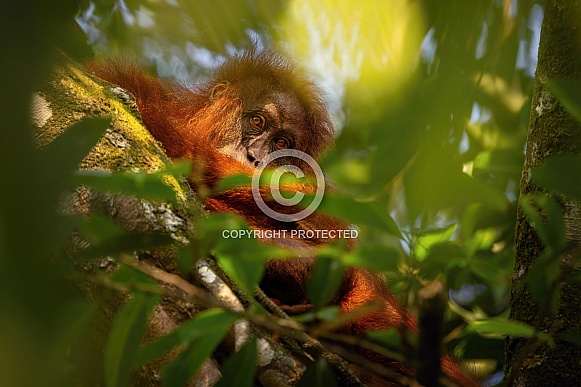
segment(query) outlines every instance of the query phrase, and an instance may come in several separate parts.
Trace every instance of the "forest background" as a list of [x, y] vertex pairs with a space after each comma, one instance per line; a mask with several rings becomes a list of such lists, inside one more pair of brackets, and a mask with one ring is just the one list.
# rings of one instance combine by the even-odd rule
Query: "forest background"
[[[320, 162], [329, 178], [349, 196], [350, 205], [333, 208], [334, 214], [358, 225], [360, 238], [358, 253], [348, 258], [340, 252], [332, 258], [344, 264], [354, 264], [384, 273], [393, 292], [414, 312], [417, 291], [431, 281], [441, 280], [451, 297], [445, 316], [446, 346], [490, 386], [506, 377], [515, 379], [514, 363], [520, 369], [539, 347], [568, 348], [555, 362], [579, 359], [579, 316], [561, 320], [559, 329], [551, 325], [567, 310], [579, 311], [578, 277], [570, 270], [578, 265], [575, 249], [580, 237], [570, 229], [579, 222], [579, 122], [571, 118], [572, 129], [555, 147], [538, 145], [547, 151], [540, 156], [530, 149], [529, 127], [542, 112], [580, 118], [580, 91], [569, 78], [579, 78], [579, 39], [558, 40], [559, 34], [549, 35], [546, 47], [565, 45], [571, 57], [565, 73], [548, 72], [534, 84], [541, 27], [547, 7], [553, 9], [557, 21], [567, 11], [581, 20], [579, 2], [517, 0], [377, 1], [362, 2], [257, 0], [219, 1], [65, 1], [58, 8], [39, 0], [0, 5], [2, 68], [0, 155], [2, 189], [0, 193], [0, 288], [3, 316], [0, 320], [0, 376], [14, 385], [59, 385], [66, 377], [62, 371], [70, 362], [67, 351], [97, 308], [98, 300], [79, 299], [69, 288], [70, 272], [51, 259], [73, 225], [55, 212], [72, 156], [52, 153], [49, 160], [33, 143], [29, 119], [30, 95], [41, 88], [62, 50], [80, 62], [94, 56], [122, 54], [137, 56], [156, 74], [191, 86], [206, 77], [212, 68], [252, 42], [262, 47], [273, 47], [287, 53], [324, 88], [337, 129], [337, 148]], [[515, 230], [530, 242], [515, 245]], [[127, 320], [116, 323], [129, 329], [134, 322]], [[106, 364], [104, 373], [122, 367]], [[504, 337], [514, 337], [505, 348]], [[571, 369], [570, 380], [579, 380]], [[538, 356], [552, 357], [550, 350]], [[519, 253], [529, 258], [518, 262]]]

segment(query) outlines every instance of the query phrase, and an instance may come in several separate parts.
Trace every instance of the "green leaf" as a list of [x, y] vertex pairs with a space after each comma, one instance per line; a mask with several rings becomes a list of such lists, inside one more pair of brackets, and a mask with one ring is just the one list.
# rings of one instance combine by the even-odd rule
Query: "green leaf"
[[73, 176], [71, 180], [71, 186], [85, 185], [103, 192], [110, 192], [126, 194], [148, 199], [158, 199], [172, 202], [176, 202], [176, 195], [174, 191], [165, 181], [167, 174], [163, 173], [134, 173], [130, 172], [122, 173], [112, 173], [100, 170], [93, 170], [89, 171], [77, 171]]
[[270, 255], [268, 253], [270, 249], [262, 244], [257, 240], [253, 238], [242, 238], [223, 240], [215, 247], [215, 254], [217, 261], [227, 274], [237, 282], [245, 292], [251, 295], [262, 278], [266, 260], [276, 257], [276, 254]]
[[581, 331], [566, 331], [568, 332], [563, 332], [558, 334], [555, 339], [561, 339], [577, 345], [581, 345]]
[[118, 270], [111, 276], [111, 280], [118, 284], [122, 284], [129, 288], [139, 287], [141, 289], [148, 289], [152, 292], [160, 292], [156, 282], [153, 278], [146, 274], [132, 267], [126, 265], [122, 265], [119, 270]]
[[69, 353], [71, 349], [86, 333], [87, 329], [90, 325], [99, 309], [99, 304], [95, 300], [79, 299], [71, 299], [58, 314], [57, 326], [62, 329], [56, 345], [52, 349], [53, 353], [52, 358], [56, 358], [64, 356]]
[[185, 339], [188, 344], [185, 350], [180, 353], [175, 360], [168, 364], [162, 371], [162, 384], [169, 386], [183, 386], [191, 378], [206, 359], [211, 355], [238, 317], [222, 311], [205, 311], [209, 314], [201, 314], [195, 318], [196, 324], [192, 323], [189, 330], [185, 331], [181, 331], [180, 339]]
[[519, 204], [521, 208], [525, 213], [530, 222], [542, 241], [547, 241], [548, 239], [542, 216], [540, 212], [535, 207], [535, 201], [533, 196], [529, 195], [524, 195], [521, 199]]
[[476, 203], [480, 203], [490, 209], [505, 211], [508, 204], [508, 200], [504, 193], [479, 180], [475, 179], [460, 171], [458, 167], [441, 168], [436, 164], [432, 167], [429, 161], [423, 160], [426, 165], [418, 165], [413, 167], [404, 175], [405, 195], [408, 209], [413, 216], [419, 215], [426, 210], [433, 212], [450, 209], [458, 211]]
[[463, 205], [478, 202], [484, 204], [493, 209], [504, 211], [508, 203], [508, 201], [504, 194], [492, 188], [488, 185], [478, 180], [472, 178], [461, 172], [456, 173], [452, 173], [448, 176], [445, 176], [440, 183], [442, 187], [446, 188], [441, 193], [442, 196], [440, 198], [445, 205], [441, 208], [448, 206], [455, 206], [459, 204]]
[[103, 135], [111, 123], [111, 118], [86, 118], [74, 124], [52, 142], [42, 154], [42, 156], [51, 167], [51, 172], [53, 180], [57, 182], [65, 181], [68, 174], [77, 169], [79, 164], [82, 160], [96, 144]]
[[378, 331], [371, 331], [365, 332], [365, 336], [371, 341], [375, 343], [379, 344], [387, 348], [395, 350], [403, 350], [403, 345], [402, 334], [396, 328], [387, 329]]
[[520, 203], [521, 207], [526, 214], [540, 238], [545, 246], [557, 251], [563, 248], [566, 243], [566, 228], [561, 207], [554, 199], [547, 195], [539, 194], [529, 194], [522, 197]]
[[244, 344], [244, 346], [237, 352], [228, 358], [221, 368], [222, 378], [216, 385], [216, 387], [253, 387], [255, 384], [255, 379], [256, 368], [258, 364], [257, 343], [255, 337], [253, 339]]
[[135, 365], [139, 366], [150, 362], [165, 354], [179, 345], [186, 344], [212, 334], [215, 328], [219, 332], [227, 331], [232, 324], [239, 318], [235, 315], [228, 313], [220, 309], [210, 309], [201, 312], [193, 319], [186, 322], [168, 334], [150, 343], [141, 349], [135, 361]]
[[297, 386], [300, 387], [307, 387], [318, 386], [333, 387], [338, 385], [337, 380], [333, 371], [329, 364], [320, 356], [315, 362], [308, 365], [307, 369], [301, 377]]
[[504, 150], [500, 150], [484, 151], [478, 154], [474, 160], [473, 168], [497, 174], [501, 173], [515, 175], [519, 176], [522, 171], [522, 167], [524, 162], [524, 156], [522, 152], [518, 152], [514, 150]]
[[549, 89], [567, 110], [581, 123], [581, 81], [577, 79], [546, 79], [546, 85]]
[[502, 271], [492, 261], [491, 257], [487, 256], [481, 257], [477, 255], [469, 258], [467, 263], [470, 271], [483, 280], [488, 284], [493, 285], [499, 282]]
[[218, 243], [224, 243], [223, 239], [230, 239], [231, 235], [230, 231], [235, 230], [249, 230], [248, 226], [242, 218], [234, 214], [226, 213], [215, 213], [205, 217], [201, 217], [196, 224], [197, 235], [197, 239], [200, 243], [199, 248], [200, 256], [206, 256], [211, 254]]
[[316, 320], [325, 321], [331, 321], [337, 319], [340, 313], [340, 310], [338, 306], [327, 306], [317, 310], [312, 311], [298, 315], [292, 316], [293, 320], [300, 323], [308, 323]]
[[251, 294], [262, 278], [265, 260], [287, 257], [295, 255], [287, 250], [271, 245], [266, 245], [260, 242], [258, 238], [242, 219], [231, 214], [214, 214], [198, 222], [198, 239], [202, 245], [201, 249], [202, 253], [213, 252], [218, 262], [225, 272], [239, 284], [245, 292]]
[[340, 308], [337, 306], [332, 306], [324, 307], [319, 310], [318, 309], [315, 313], [315, 317], [319, 320], [325, 321], [329, 321], [333, 320], [337, 318], [340, 312]]
[[342, 254], [339, 258], [344, 265], [360, 267], [379, 272], [389, 271], [393, 272], [397, 270], [402, 258], [402, 253], [394, 248], [382, 246], [362, 246], [350, 253]]
[[560, 293], [559, 289], [555, 289], [555, 291], [552, 295], [550, 292], [551, 285], [560, 274], [560, 263], [559, 256], [550, 251], [546, 250], [533, 262], [533, 265], [527, 274], [527, 283], [530, 287], [531, 293], [535, 299], [539, 304], [543, 303], [547, 297], [552, 297], [550, 306], [552, 312], [555, 312], [558, 306]]
[[178, 247], [177, 267], [180, 273], [185, 276], [189, 274], [192, 268], [199, 257], [194, 254], [195, 247], [194, 246], [198, 244], [198, 241], [195, 239], [190, 240], [190, 245]]
[[385, 231], [400, 238], [401, 238], [401, 233], [397, 224], [389, 214], [386, 207], [382, 207], [376, 202], [362, 202], [349, 197], [330, 193], [326, 193], [318, 209], [319, 210], [356, 224], [362, 226], [369, 226], [379, 230]]
[[185, 159], [180, 160], [172, 160], [171, 164], [166, 164], [164, 169], [155, 173], [156, 174], [161, 175], [168, 174], [178, 178], [186, 176], [186, 177], [190, 176], [192, 169], [192, 164], [191, 160]]
[[82, 252], [79, 256], [82, 259], [87, 259], [110, 255], [114, 255], [118, 253], [132, 253], [136, 251], [148, 250], [172, 244], [174, 241], [170, 236], [166, 235], [146, 233], [122, 233], [124, 234], [108, 239], [90, 247]]
[[434, 245], [449, 241], [454, 234], [458, 225], [456, 224], [451, 224], [451, 225], [441, 228], [425, 230], [421, 234], [416, 237], [414, 247], [414, 255], [417, 259], [421, 261], [425, 259], [429, 250]]
[[581, 271], [573, 271], [575, 272], [571, 273], [567, 276], [566, 276], [565, 280], [569, 283], [581, 282]]
[[465, 267], [467, 262], [466, 254], [463, 248], [452, 242], [446, 241], [442, 242], [437, 242], [430, 247], [424, 260], [420, 262], [419, 266], [421, 273], [421, 275], [427, 279], [434, 279], [443, 273], [448, 271], [453, 267]]
[[239, 187], [250, 187], [252, 182], [252, 178], [250, 176], [241, 174], [236, 174], [238, 175], [233, 175], [225, 177], [224, 179], [220, 180], [218, 184], [214, 190], [215, 193], [219, 193], [225, 191]]
[[[368, 187], [371, 182], [371, 163], [369, 159], [351, 158], [345, 157], [335, 161], [325, 167], [325, 174], [333, 177], [333, 181], [339, 180], [348, 182], [348, 184], [360, 184]], [[333, 157], [333, 155], [327, 155], [325, 156]]]
[[508, 319], [503, 317], [494, 317], [489, 319], [473, 321], [468, 324], [463, 333], [476, 333], [482, 335], [486, 335], [492, 338], [502, 339], [508, 336], [530, 338], [537, 337], [550, 343], [554, 342], [551, 336], [541, 332], [535, 332], [534, 328], [526, 324]]
[[339, 260], [331, 258], [327, 256], [319, 256], [316, 260], [313, 270], [307, 281], [307, 296], [315, 308], [320, 308], [326, 305], [336, 293], [343, 279], [345, 268]]
[[237, 255], [225, 254], [222, 252], [217, 252], [215, 254], [217, 261], [222, 268], [247, 294], [251, 294], [262, 278], [264, 271], [264, 260], [250, 258], [246, 260], [243, 254]]
[[130, 377], [134, 369], [133, 365], [145, 329], [148, 312], [153, 308], [158, 298], [139, 293], [135, 293], [134, 298], [122, 306], [116, 317], [106, 342], [104, 358], [105, 374], [105, 385], [108, 387], [123, 387], [129, 385]]
[[557, 192], [581, 202], [581, 156], [570, 154], [562, 154], [560, 155], [554, 155], [548, 158], [545, 163], [532, 171], [532, 179], [540, 185], [548, 190]]
[[486, 229], [480, 229], [476, 231], [472, 234], [470, 239], [467, 240], [463, 247], [465, 248], [468, 254], [473, 254], [479, 251], [485, 250], [486, 251], [490, 250], [499, 237], [499, 233], [497, 228], [488, 228]]
[[97, 244], [102, 241], [119, 237], [124, 233], [124, 229], [109, 218], [99, 214], [92, 214], [90, 217], [83, 219], [80, 226], [81, 230], [84, 234], [93, 244]]

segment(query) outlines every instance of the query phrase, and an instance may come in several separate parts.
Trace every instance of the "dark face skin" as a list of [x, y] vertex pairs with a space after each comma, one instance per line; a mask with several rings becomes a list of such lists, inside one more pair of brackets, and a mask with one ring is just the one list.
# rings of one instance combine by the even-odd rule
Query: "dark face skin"
[[[306, 115], [297, 98], [280, 90], [272, 90], [272, 86], [261, 85], [261, 79], [246, 81], [241, 95], [249, 96], [243, 101], [243, 107], [238, 129], [242, 136], [220, 149], [222, 153], [234, 158], [242, 163], [255, 168], [263, 158], [275, 151], [285, 149], [301, 149], [301, 137], [306, 120]], [[273, 163], [282, 165], [286, 160], [278, 159]]]
[[255, 166], [268, 154], [278, 150], [287, 149], [297, 149], [301, 127], [305, 118], [302, 109], [296, 100], [288, 95], [281, 92], [274, 92], [262, 103], [252, 106], [243, 114], [242, 125], [242, 139], [241, 144], [244, 148], [248, 162]]

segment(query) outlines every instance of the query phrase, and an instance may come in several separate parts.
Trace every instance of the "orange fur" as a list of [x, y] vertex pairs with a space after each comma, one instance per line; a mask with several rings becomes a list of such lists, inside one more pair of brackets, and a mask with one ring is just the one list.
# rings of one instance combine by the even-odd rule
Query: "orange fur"
[[[316, 158], [322, 151], [333, 145], [333, 128], [325, 106], [316, 87], [296, 72], [290, 63], [275, 53], [251, 50], [220, 67], [209, 81], [191, 90], [155, 78], [134, 64], [111, 61], [90, 64], [89, 68], [102, 78], [131, 92], [135, 97], [145, 125], [155, 138], [163, 144], [169, 157], [193, 159], [196, 165], [205, 165], [202, 182], [212, 189], [224, 177], [234, 174], [253, 175], [252, 167], [219, 151], [222, 147], [239, 141], [241, 122], [250, 109], [268, 96], [284, 95], [283, 106], [288, 100], [292, 117], [284, 117], [284, 130], [294, 132], [294, 147]], [[362, 269], [349, 268], [335, 300], [342, 312], [349, 312], [373, 300], [379, 300], [385, 305], [382, 309], [351, 322], [343, 331], [349, 334], [360, 335], [369, 330], [396, 328], [416, 332], [415, 322], [389, 291], [381, 277]], [[250, 188], [242, 187], [228, 190], [206, 199], [205, 204], [212, 212], [233, 212], [245, 218], [253, 228], [267, 230], [294, 229], [309, 226], [319, 229], [345, 229], [347, 225], [336, 219], [316, 213], [301, 222], [282, 222], [269, 218], [256, 206]], [[314, 264], [313, 256], [295, 259], [268, 262], [261, 288], [281, 305], [307, 305], [305, 282]], [[461, 372], [453, 361], [444, 357], [444, 372], [460, 386], [476, 386], [473, 382]], [[292, 240], [279, 239], [265, 241], [293, 247], [311, 247], [327, 242], [322, 240]], [[370, 360], [384, 363], [405, 374], [410, 374], [410, 369], [369, 352], [362, 351]], [[267, 202], [281, 212], [290, 211], [272, 200]], [[377, 385], [390, 385], [385, 381], [370, 380]]]

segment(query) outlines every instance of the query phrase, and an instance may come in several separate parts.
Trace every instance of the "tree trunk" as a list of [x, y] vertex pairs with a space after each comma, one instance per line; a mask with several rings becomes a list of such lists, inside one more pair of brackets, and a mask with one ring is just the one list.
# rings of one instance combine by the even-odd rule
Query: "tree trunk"
[[[550, 155], [565, 153], [581, 153], [581, 124], [571, 116], [548, 89], [546, 83], [547, 79], [581, 79], [581, 0], [548, 0], [546, 5], [539, 49], [539, 55], [526, 149], [526, 157], [521, 180], [521, 195], [543, 192], [531, 179], [531, 170], [543, 164]], [[516, 237], [516, 259], [512, 281], [511, 308], [510, 318], [534, 326], [538, 331], [547, 332], [556, 337], [562, 332], [580, 330], [581, 320], [581, 287], [579, 283], [560, 283], [560, 299], [556, 314], [551, 314], [534, 299], [526, 283], [529, 270], [545, 248], [525, 214], [520, 209], [517, 216]], [[579, 385], [581, 378], [581, 347], [577, 344], [557, 338], [555, 346], [512, 336], [506, 343], [506, 358], [505, 369], [509, 386], [570, 386]], [[581, 215], [580, 203], [557, 196], [557, 200], [563, 205], [568, 241], [577, 246], [560, 256], [561, 273], [578, 269]]]

